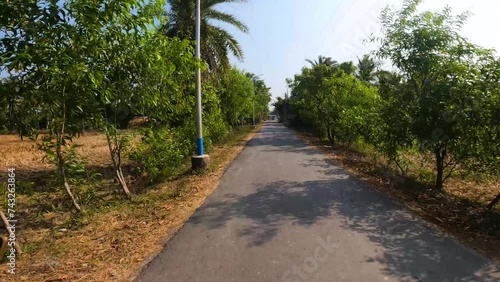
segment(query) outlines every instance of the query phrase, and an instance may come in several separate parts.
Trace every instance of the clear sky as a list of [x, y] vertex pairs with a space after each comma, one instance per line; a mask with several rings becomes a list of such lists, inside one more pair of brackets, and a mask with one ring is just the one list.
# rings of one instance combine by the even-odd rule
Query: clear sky
[[[218, 7], [222, 10], [231, 13], [248, 25], [250, 34], [242, 34], [230, 29], [241, 44], [245, 54], [245, 61], [232, 60], [237, 67], [261, 76], [272, 89], [273, 98], [284, 95], [286, 91], [285, 79], [299, 73], [306, 64], [305, 58], [315, 59], [320, 55], [328, 56], [340, 62], [351, 60], [356, 62], [356, 56], [361, 56], [377, 47], [372, 44], [364, 44], [362, 40], [379, 31], [378, 18], [381, 10], [388, 5], [399, 8], [403, 0], [249, 0], [245, 3], [224, 4]], [[500, 0], [425, 0], [420, 10], [440, 10], [448, 4], [456, 14], [467, 10], [473, 13], [463, 31], [463, 35], [475, 43], [487, 48], [494, 48], [500, 51]]]
[[[222, 4], [219, 8], [234, 15], [249, 26], [250, 34], [242, 34], [233, 29], [228, 28], [241, 44], [245, 54], [245, 59], [242, 63], [232, 58], [233, 64], [246, 71], [261, 75], [271, 89], [274, 99], [279, 96], [283, 96], [286, 91], [285, 78], [291, 78], [306, 65], [305, 58], [315, 59], [320, 55], [329, 56], [340, 62], [351, 60], [356, 62], [356, 58], [375, 49], [376, 45], [363, 43], [363, 39], [367, 38], [371, 33], [377, 33], [380, 28], [378, 18], [382, 9], [388, 5], [399, 8], [403, 0], [247, 0], [247, 3]], [[449, 4], [456, 14], [468, 10], [472, 15], [462, 33], [473, 42], [487, 48], [494, 48], [500, 51], [500, 0], [424, 0], [420, 10], [440, 10]]]

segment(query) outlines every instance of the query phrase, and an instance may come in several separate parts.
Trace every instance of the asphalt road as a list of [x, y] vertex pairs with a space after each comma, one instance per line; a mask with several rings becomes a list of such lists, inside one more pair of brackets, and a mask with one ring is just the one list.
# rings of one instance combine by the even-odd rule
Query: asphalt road
[[267, 123], [230, 166], [222, 178], [219, 187], [176, 235], [166, 244], [165, 248], [142, 272], [136, 281], [181, 282], [186, 281], [215, 282], [231, 281], [240, 282], [277, 281], [410, 281], [500, 281], [500, 266], [437, 231], [422, 220], [411, 215], [400, 205], [353, 177], [331, 162], [319, 151], [309, 146], [292, 132], [278, 123]]

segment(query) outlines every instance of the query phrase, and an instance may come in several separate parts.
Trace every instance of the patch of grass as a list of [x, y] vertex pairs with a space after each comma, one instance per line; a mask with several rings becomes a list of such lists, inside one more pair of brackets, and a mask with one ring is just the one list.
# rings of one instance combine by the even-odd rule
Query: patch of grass
[[419, 182], [427, 184], [431, 184], [434, 182], [435, 176], [434, 172], [432, 169], [428, 168], [421, 168], [417, 170], [416, 174], [415, 179]]
[[43, 241], [37, 241], [35, 242], [29, 242], [25, 244], [22, 246], [22, 250], [24, 253], [33, 254], [46, 247], [47, 243], [46, 245]]

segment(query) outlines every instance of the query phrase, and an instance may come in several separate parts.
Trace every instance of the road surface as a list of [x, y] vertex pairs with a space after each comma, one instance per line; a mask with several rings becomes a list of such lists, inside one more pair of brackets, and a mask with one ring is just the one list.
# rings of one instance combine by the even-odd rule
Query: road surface
[[437, 231], [422, 220], [411, 215], [402, 207], [375, 190], [353, 177], [331, 162], [319, 151], [309, 146], [291, 131], [280, 124], [270, 122], [265, 125], [230, 166], [222, 177], [218, 188], [205, 203], [166, 245], [164, 250], [144, 269], [136, 281], [181, 282], [185, 281], [216, 282], [230, 281], [241, 282], [276, 281], [426, 281], [500, 281], [500, 267], [478, 254]]

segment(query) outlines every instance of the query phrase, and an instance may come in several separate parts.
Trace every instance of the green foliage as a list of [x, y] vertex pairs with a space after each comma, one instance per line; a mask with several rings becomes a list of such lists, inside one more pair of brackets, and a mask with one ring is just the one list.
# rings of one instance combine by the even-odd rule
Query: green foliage
[[[229, 33], [208, 21], [215, 20], [230, 24], [247, 33], [246, 26], [233, 17], [214, 8], [216, 4], [231, 1], [217, 1], [203, 6], [202, 17], [202, 59], [208, 66], [195, 58], [192, 37], [193, 21], [190, 13], [194, 10], [194, 4], [183, 1], [169, 1], [171, 10], [165, 12], [166, 2], [161, 0], [79, 0], [57, 1], [33, 0], [0, 2], [0, 72], [7, 72], [9, 76], [0, 81], [0, 131], [15, 130], [23, 137], [27, 136], [38, 142], [38, 148], [44, 152], [47, 160], [54, 165], [66, 191], [76, 208], [81, 209], [71, 191], [70, 184], [82, 184], [79, 180], [89, 176], [85, 169], [85, 162], [77, 156], [73, 139], [89, 129], [100, 130], [106, 134], [112, 163], [118, 179], [127, 197], [131, 195], [121, 168], [131, 145], [130, 138], [119, 130], [127, 127], [130, 120], [139, 116], [146, 117], [156, 126], [147, 132], [140, 147], [131, 154], [154, 182], [172, 174], [195, 149], [195, 74], [198, 67], [203, 70], [203, 127], [205, 144], [208, 150], [227, 135], [229, 126], [250, 119], [254, 111], [258, 118], [267, 115], [270, 91], [261, 80], [252, 80], [240, 71], [234, 70], [226, 77], [213, 75], [217, 69], [229, 69], [228, 53], [232, 52], [238, 59], [243, 56], [240, 46]], [[41, 128], [47, 131], [42, 139], [36, 139]]]
[[367, 54], [358, 60], [357, 72], [352, 76], [352, 63], [332, 64], [333, 60], [321, 57], [316, 61], [307, 60], [313, 67], [305, 69], [291, 81], [287, 81], [292, 90], [291, 98], [287, 102], [280, 98], [274, 105], [281, 116], [286, 108], [296, 116], [294, 124], [311, 125], [320, 136], [328, 138], [331, 142], [338, 141], [349, 144], [360, 141], [371, 146], [397, 165], [404, 175], [409, 164], [402, 154], [416, 149], [418, 154], [435, 157], [435, 171], [421, 171], [419, 176], [422, 181], [427, 181], [433, 172], [435, 187], [440, 189], [457, 166], [472, 171], [497, 175], [500, 171], [500, 61], [492, 51], [476, 46], [460, 35], [460, 31], [467, 17], [467, 13], [454, 16], [448, 7], [441, 12], [416, 13], [420, 0], [408, 0], [400, 11], [384, 10], [382, 14], [383, 37], [378, 39], [381, 46], [375, 53], [378, 57], [393, 62], [395, 72], [376, 70], [379, 64]]
[[[39, 139], [32, 138], [36, 143], [37, 148], [45, 153], [43, 160], [51, 164], [55, 167], [59, 166], [62, 158], [63, 161], [65, 176], [70, 184], [76, 184], [93, 181], [100, 174], [91, 172], [86, 169], [86, 161], [79, 156], [76, 149], [83, 146], [72, 142], [72, 139], [68, 136], [62, 137], [61, 151], [59, 155], [57, 152], [57, 139], [53, 136], [46, 135]], [[57, 170], [56, 174], [58, 181], [62, 183], [64, 180], [63, 175], [61, 175], [61, 170]]]
[[307, 61], [310, 65], [311, 63], [311, 67], [315, 67], [319, 65], [325, 65], [329, 67], [336, 66], [338, 65], [338, 62], [334, 60], [330, 57], [326, 57], [321, 55], [319, 55], [317, 60], [306, 59], [306, 63]]
[[292, 84], [292, 91], [291, 100], [293, 105], [297, 108], [301, 118], [309, 121], [321, 134], [333, 142], [338, 136], [342, 142], [352, 143], [363, 135], [367, 138], [371, 138], [369, 128], [369, 122], [364, 114], [370, 111], [377, 98], [376, 89], [370, 86], [365, 85], [358, 80], [356, 78], [339, 67], [329, 66], [323, 64], [319, 64], [310, 69], [304, 68], [301, 75], [295, 75], [295, 80]]
[[[240, 2], [244, 2], [245, 0], [219, 0], [203, 2], [201, 8], [201, 44], [200, 46], [202, 59], [208, 66], [209, 70], [215, 73], [224, 73], [230, 69], [229, 58], [229, 53], [241, 60], [243, 59], [243, 51], [238, 41], [226, 30], [214, 24], [216, 22], [226, 24], [244, 33], [248, 33], [248, 27], [232, 15], [219, 10], [216, 6], [223, 3]], [[195, 13], [195, 1], [175, 0], [167, 0], [172, 9], [166, 13], [168, 19], [161, 29], [162, 33], [170, 37], [178, 37], [182, 39], [194, 40], [195, 22], [193, 16]]]
[[357, 71], [356, 76], [361, 80], [369, 83], [373, 83], [375, 79], [375, 76], [377, 67], [377, 63], [367, 54], [365, 54], [360, 60], [358, 57]]
[[132, 153], [131, 151], [130, 159], [138, 163], [139, 173], [145, 173], [148, 179], [154, 183], [164, 180], [173, 175], [190, 155], [190, 141], [183, 138], [167, 127], [160, 127], [158, 128], [148, 128], [144, 129], [144, 135], [141, 143]]
[[353, 74], [355, 73], [357, 68], [356, 67], [353, 63], [352, 61], [348, 61], [350, 62], [345, 62], [341, 63], [338, 67], [343, 70], [346, 74]]
[[219, 93], [220, 97], [222, 111], [226, 122], [231, 125], [241, 124], [245, 118], [252, 118], [252, 102], [254, 98], [254, 88], [252, 80], [241, 71], [233, 67], [221, 81], [221, 89]]
[[[212, 145], [220, 141], [228, 132], [228, 126], [224, 119], [222, 103], [218, 95], [217, 89], [213, 84], [213, 82], [208, 82], [203, 85], [202, 100], [204, 110], [203, 115], [204, 141], [208, 151], [210, 151]], [[195, 119], [194, 114], [188, 121], [184, 121], [190, 125], [186, 124], [182, 127], [192, 135], [185, 135], [191, 139], [188, 140], [196, 140], [195, 135], [195, 130], [191, 130], [196, 127], [194, 123]], [[194, 149], [194, 142], [193, 147]]]
[[252, 113], [258, 121], [264, 118], [269, 115], [269, 104], [271, 100], [270, 88], [267, 87], [264, 81], [254, 74], [248, 73], [245, 75], [252, 80], [254, 93], [252, 104]]
[[[406, 1], [402, 11], [385, 10], [382, 15], [384, 36], [381, 40], [382, 46], [377, 53], [381, 58], [390, 59], [403, 75], [404, 81], [399, 91], [390, 96], [394, 103], [390, 107], [397, 105], [402, 110], [407, 129], [422, 151], [434, 154], [436, 163], [436, 188], [442, 188], [443, 183], [457, 165], [481, 159], [480, 155], [493, 153], [496, 158], [499, 152], [489, 143], [498, 137], [498, 121], [488, 111], [484, 115], [482, 107], [491, 108], [487, 106], [498, 99], [492, 89], [498, 87], [498, 79], [488, 80], [484, 74], [493, 74], [489, 68], [495, 60], [490, 50], [483, 49], [467, 41], [459, 32], [468, 17], [466, 13], [456, 16], [452, 15], [450, 8], [446, 8], [441, 12], [434, 13], [428, 12], [417, 14], [416, 9], [421, 0]], [[477, 155], [484, 147], [494, 150]], [[399, 132], [403, 134], [400, 139], [405, 139], [406, 132]], [[469, 152], [475, 148], [475, 155]], [[494, 137], [488, 140], [484, 137]]]

